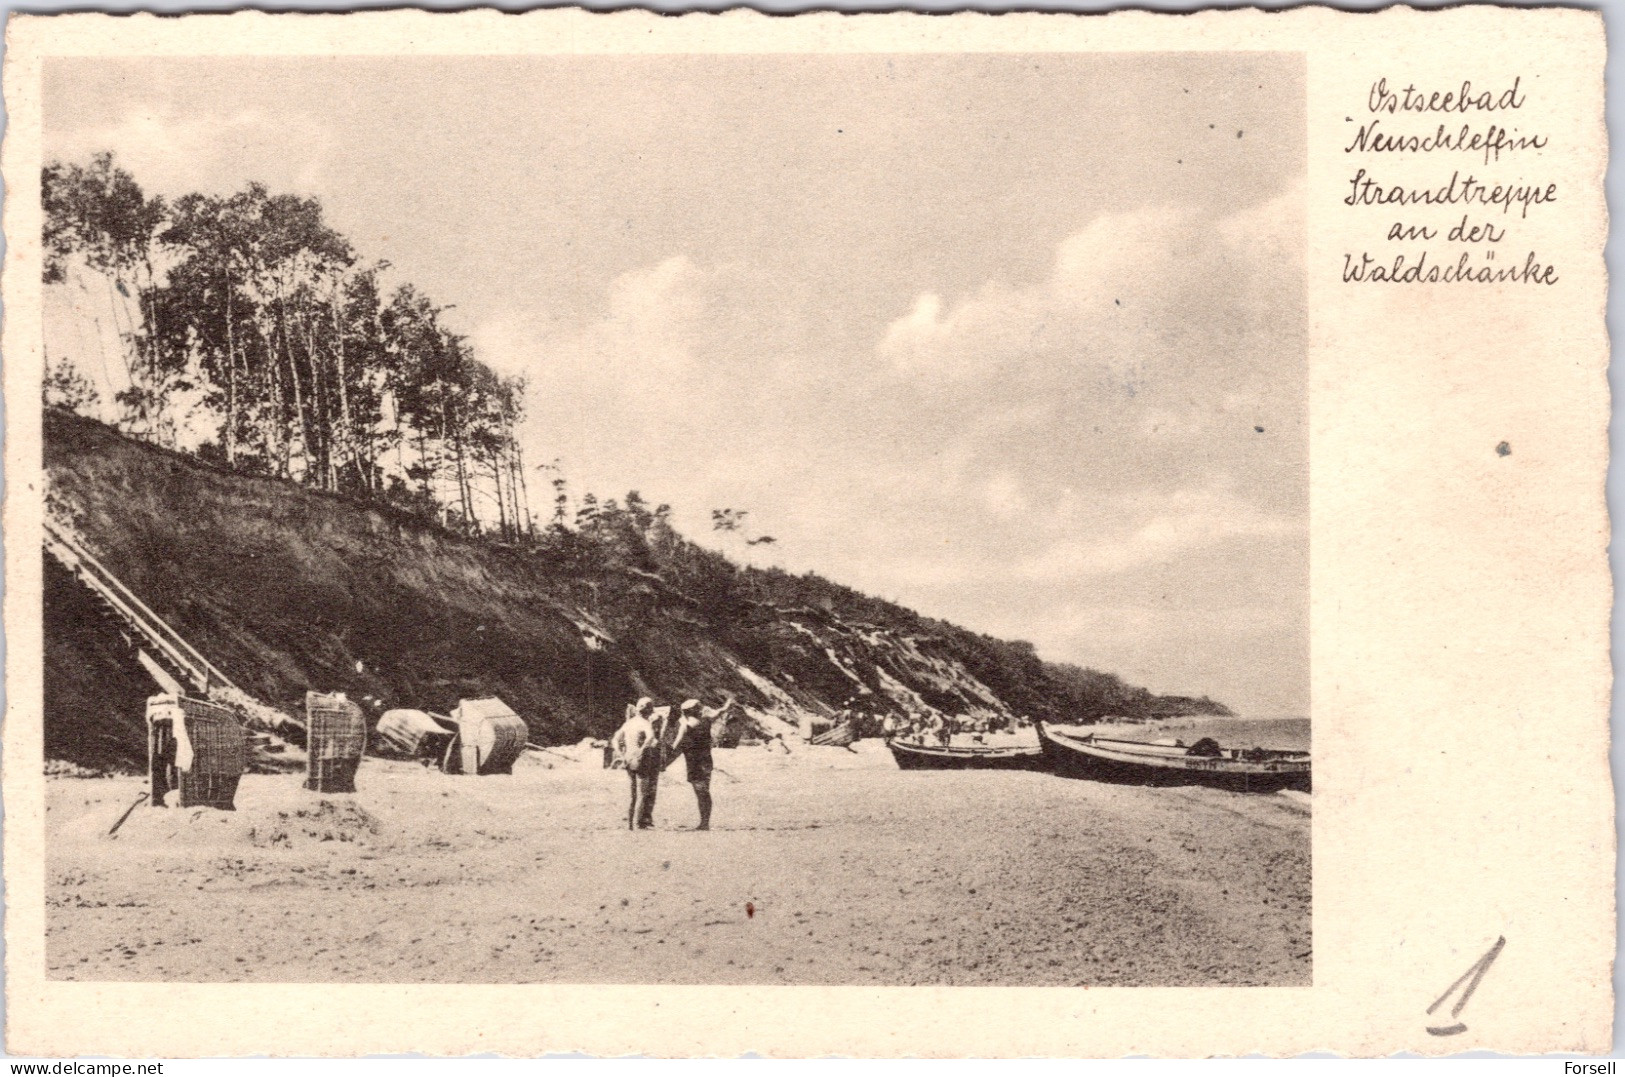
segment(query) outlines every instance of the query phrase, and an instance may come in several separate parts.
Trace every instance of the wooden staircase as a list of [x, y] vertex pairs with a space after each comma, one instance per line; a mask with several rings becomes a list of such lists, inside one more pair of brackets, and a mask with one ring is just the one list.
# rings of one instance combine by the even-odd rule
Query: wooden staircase
[[[101, 617], [116, 630], [163, 692], [191, 694], [200, 698], [250, 698], [130, 589], [109, 569], [90, 553], [67, 527], [47, 516], [44, 521], [44, 551], [83, 586]], [[260, 729], [249, 732], [249, 750], [255, 754], [278, 755], [287, 750], [287, 743], [273, 733]], [[243, 715], [255, 726], [252, 716]]]

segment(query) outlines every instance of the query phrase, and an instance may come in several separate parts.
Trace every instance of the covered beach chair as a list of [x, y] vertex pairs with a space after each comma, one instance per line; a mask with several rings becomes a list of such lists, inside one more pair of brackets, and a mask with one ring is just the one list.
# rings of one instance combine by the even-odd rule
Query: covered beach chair
[[814, 746], [848, 747], [857, 740], [855, 723], [848, 721], [839, 724], [813, 737], [810, 742]]
[[355, 791], [355, 778], [366, 744], [366, 724], [361, 708], [342, 693], [325, 693], [307, 692], [306, 702], [308, 767], [305, 788], [322, 793], [346, 793]]
[[460, 701], [450, 718], [457, 728], [456, 738], [447, 751], [441, 767], [446, 773], [476, 775], [511, 774], [513, 766], [523, 751], [528, 738], [528, 728], [525, 722], [499, 699], [493, 698]]
[[410, 758], [440, 760], [456, 734], [456, 727], [450, 718], [419, 710], [407, 709], [393, 709], [382, 713], [376, 728], [380, 739], [396, 751]]
[[165, 807], [165, 795], [178, 788], [180, 808], [202, 807], [235, 810], [234, 799], [246, 761], [246, 733], [230, 709], [212, 702], [173, 694], [160, 694], [148, 698], [147, 706], [150, 806]]

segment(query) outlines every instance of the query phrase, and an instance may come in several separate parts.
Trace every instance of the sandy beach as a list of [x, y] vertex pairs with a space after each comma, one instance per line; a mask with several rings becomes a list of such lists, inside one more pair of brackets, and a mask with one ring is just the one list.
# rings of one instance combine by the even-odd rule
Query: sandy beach
[[355, 796], [316, 797], [290, 775], [245, 776], [234, 813], [138, 807], [114, 837], [106, 832], [144, 788], [139, 778], [55, 778], [47, 782], [47, 961], [51, 978], [84, 980], [312, 982], [1135, 985], [1308, 985], [1311, 971], [1309, 798], [1301, 794], [1245, 795], [1210, 789], [1119, 787], [1031, 772], [898, 772], [882, 744], [861, 741], [856, 750], [801, 748], [789, 755], [759, 747], [718, 752], [714, 830], [694, 832], [695, 805], [679, 761], [662, 781], [654, 832], [625, 830], [626, 778], [580, 748], [527, 754], [511, 777], [451, 778], [410, 763], [367, 760]]

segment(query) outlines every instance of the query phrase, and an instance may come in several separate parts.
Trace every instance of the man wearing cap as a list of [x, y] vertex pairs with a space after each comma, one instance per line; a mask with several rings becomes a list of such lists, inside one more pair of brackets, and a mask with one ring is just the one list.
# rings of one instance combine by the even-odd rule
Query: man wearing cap
[[697, 699], [688, 699], [681, 704], [671, 748], [668, 754], [668, 763], [681, 753], [685, 759], [687, 778], [695, 793], [699, 812], [698, 830], [708, 830], [712, 806], [710, 783], [714, 765], [712, 754], [712, 721], [725, 709], [704, 710]]
[[652, 813], [659, 773], [663, 762], [661, 745], [651, 718], [654, 710], [652, 699], [644, 697], [628, 708], [626, 720], [611, 738], [611, 744], [616, 755], [625, 765], [630, 781], [629, 829], [644, 829], [652, 826]]

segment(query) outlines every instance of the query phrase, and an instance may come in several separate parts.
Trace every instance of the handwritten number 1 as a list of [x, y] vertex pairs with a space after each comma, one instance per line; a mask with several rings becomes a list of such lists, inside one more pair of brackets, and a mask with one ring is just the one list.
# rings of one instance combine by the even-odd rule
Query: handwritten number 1
[[[1448, 1012], [1452, 1019], [1458, 1018], [1489, 969], [1507, 942], [1502, 935], [1486, 953], [1445, 991], [1425, 1012], [1431, 1016], [1453, 994], [1460, 989], [1460, 996]], [[1451, 1036], [1466, 1031], [1467, 1025], [1459, 1022], [1448, 1026], [1427, 1026], [1427, 1033], [1437, 1036]]]

